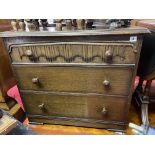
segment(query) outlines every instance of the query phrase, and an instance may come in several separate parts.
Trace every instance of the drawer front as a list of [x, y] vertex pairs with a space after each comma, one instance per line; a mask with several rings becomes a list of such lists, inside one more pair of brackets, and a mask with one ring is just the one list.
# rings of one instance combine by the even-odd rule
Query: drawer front
[[133, 72], [133, 68], [131, 67], [76, 67], [48, 67], [42, 66], [38, 67], [22, 66], [18, 66], [18, 65], [13, 67], [16, 75], [16, 79], [18, 79], [18, 84], [20, 88], [20, 89], [27, 90], [51, 91], [56, 92], [71, 92], [92, 93], [107, 94], [124, 95], [128, 95], [131, 85], [131, 81]]
[[99, 43], [77, 42], [61, 42], [59, 43], [50, 43], [34, 44], [12, 45], [10, 48], [10, 55], [13, 63], [101, 63], [122, 64], [135, 64], [137, 55], [136, 53], [135, 46], [130, 42], [125, 43], [123, 42], [111, 42]]
[[28, 115], [34, 115], [49, 116], [49, 118], [53, 116], [61, 117], [61, 118], [65, 117], [74, 118], [80, 118], [95, 119], [109, 121], [124, 121], [126, 118], [127, 102], [127, 98], [123, 97], [115, 97], [99, 95], [88, 95], [61, 93], [62, 94], [50, 93], [33, 92], [31, 91], [27, 92], [25, 91], [21, 91], [22, 97], [26, 111]]

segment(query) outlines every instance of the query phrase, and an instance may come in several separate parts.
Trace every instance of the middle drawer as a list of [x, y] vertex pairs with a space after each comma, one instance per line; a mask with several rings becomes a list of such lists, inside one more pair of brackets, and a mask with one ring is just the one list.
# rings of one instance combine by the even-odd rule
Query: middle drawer
[[34, 66], [20, 66], [16, 65], [18, 66], [14, 66], [15, 75], [18, 80], [18, 84], [21, 90], [34, 90], [43, 91], [43, 90], [55, 92], [71, 92], [92, 93], [106, 94], [121, 95], [128, 95], [131, 86], [131, 82], [133, 71], [133, 67], [115, 67], [117, 66], [109, 67], [108, 66], [104, 67], [99, 66], [97, 67], [74, 67], [76, 66], [68, 67], [70, 66], [64, 67], [60, 67]]

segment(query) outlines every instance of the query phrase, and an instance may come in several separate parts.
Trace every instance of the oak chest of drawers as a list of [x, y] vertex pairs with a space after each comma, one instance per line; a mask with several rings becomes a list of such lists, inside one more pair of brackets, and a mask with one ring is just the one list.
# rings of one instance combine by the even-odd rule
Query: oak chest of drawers
[[127, 123], [130, 104], [134, 81], [142, 43], [143, 34], [148, 32], [146, 29], [138, 28], [123, 28], [125, 29], [112, 30], [91, 30], [77, 31], [55, 32], [6, 32], [0, 34], [3, 40], [10, 59], [11, 64], [18, 84], [26, 112], [30, 122], [43, 123], [59, 124], [80, 126], [102, 128], [106, 128], [110, 130], [124, 130]]

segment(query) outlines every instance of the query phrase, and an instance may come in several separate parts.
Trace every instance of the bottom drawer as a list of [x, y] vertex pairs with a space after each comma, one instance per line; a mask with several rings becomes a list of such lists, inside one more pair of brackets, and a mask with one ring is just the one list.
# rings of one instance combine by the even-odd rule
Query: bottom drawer
[[46, 118], [50, 119], [57, 118], [66, 119], [68, 118], [76, 120], [82, 120], [90, 119], [108, 121], [117, 121], [122, 122], [126, 121], [127, 109], [128, 105], [127, 103], [128, 99], [124, 97], [117, 97], [89, 94], [75, 94], [61, 93], [57, 94], [55, 93], [39, 92], [25, 91], [21, 91], [22, 97], [24, 104], [24, 106], [28, 115], [29, 116]]

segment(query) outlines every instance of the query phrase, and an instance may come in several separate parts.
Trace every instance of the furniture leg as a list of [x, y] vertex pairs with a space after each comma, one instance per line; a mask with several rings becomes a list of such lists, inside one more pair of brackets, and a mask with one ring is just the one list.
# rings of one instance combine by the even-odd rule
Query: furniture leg
[[150, 90], [151, 86], [152, 80], [148, 80], [145, 87], [144, 92], [143, 100], [141, 101], [143, 101], [141, 107], [141, 113], [142, 123], [144, 126], [144, 130], [146, 135], [149, 126], [148, 111], [149, 97]]

